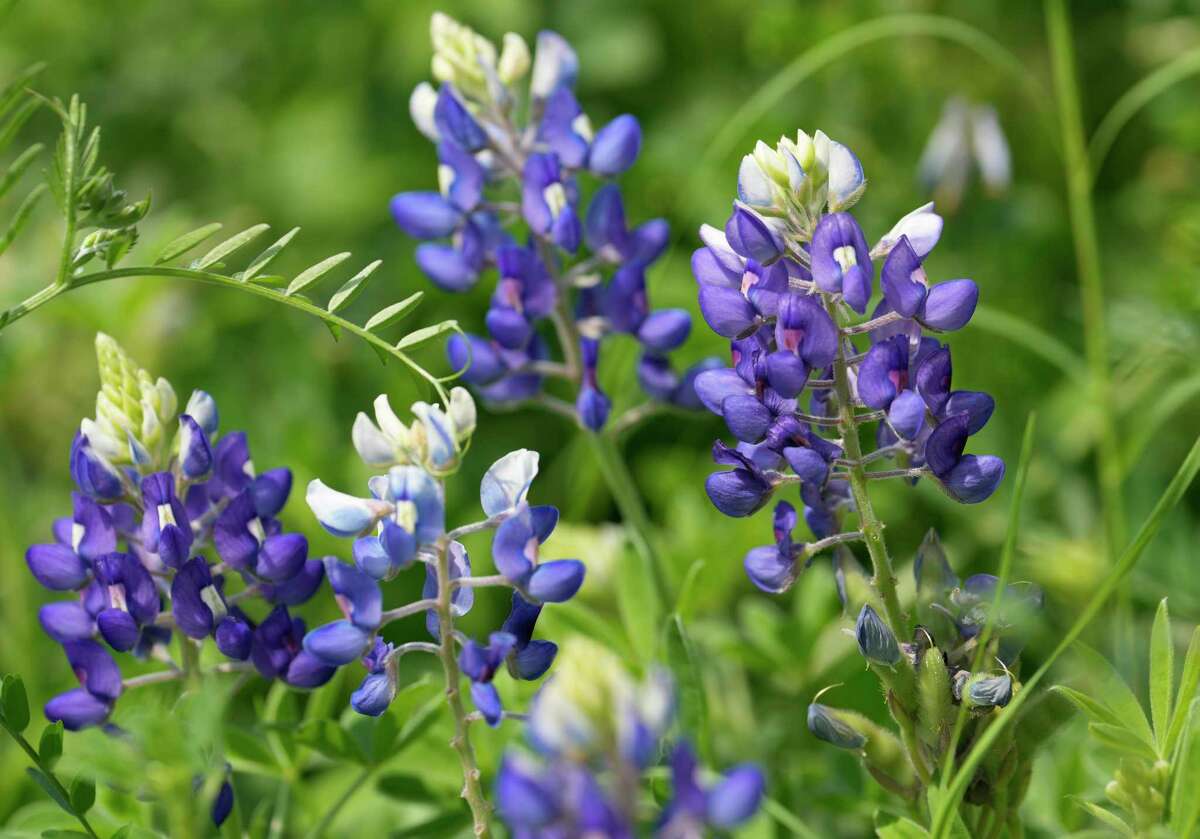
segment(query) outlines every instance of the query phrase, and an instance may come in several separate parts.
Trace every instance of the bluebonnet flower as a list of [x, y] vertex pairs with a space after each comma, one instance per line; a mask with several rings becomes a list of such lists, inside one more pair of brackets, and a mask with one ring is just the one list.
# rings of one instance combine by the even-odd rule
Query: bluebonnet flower
[[[225, 595], [230, 571], [243, 579], [237, 600], [258, 596], [270, 603], [297, 605], [309, 599], [325, 576], [321, 562], [307, 559], [307, 542], [299, 534], [286, 534], [276, 519], [290, 492], [291, 472], [284, 468], [255, 473], [244, 433], [217, 435], [218, 411], [210, 394], [194, 391], [181, 415], [176, 416], [177, 401], [171, 385], [139, 368], [112, 338], [100, 334], [96, 340], [101, 382], [95, 418], [84, 420], [71, 445], [70, 471], [79, 490], [72, 494], [72, 515], [53, 522], [54, 543], [31, 546], [25, 556], [33, 576], [50, 590], [75, 593], [75, 598], [44, 605], [38, 617], [47, 634], [63, 646], [82, 686], [47, 702], [46, 715], [74, 729], [107, 721], [121, 692], [121, 671], [109, 650], [169, 660], [168, 646], [176, 629], [192, 644], [212, 636], [220, 652], [236, 662], [248, 659], [259, 627]], [[219, 553], [228, 571], [219, 574], [205, 557], [211, 547]], [[311, 674], [292, 683], [316, 683]], [[269, 675], [284, 675], [286, 668], [278, 668]]]
[[[774, 148], [760, 142], [738, 168], [738, 197], [723, 230], [706, 225], [699, 230], [703, 245], [691, 258], [701, 312], [712, 330], [730, 339], [731, 365], [699, 372], [695, 390], [704, 407], [721, 416], [738, 443], [734, 449], [718, 441], [712, 452], [715, 462], [735, 468], [710, 475], [704, 486], [715, 507], [728, 516], [747, 516], [759, 511], [780, 488], [798, 483], [805, 519], [820, 549], [855, 534], [839, 534], [842, 518], [856, 508], [847, 478], [851, 469], [863, 469], [866, 477], [933, 478], [955, 499], [970, 504], [990, 497], [1004, 473], [1003, 461], [994, 456], [965, 454], [966, 439], [983, 428], [995, 407], [990, 395], [951, 389], [950, 349], [926, 333], [959, 329], [970, 320], [978, 299], [978, 286], [966, 278], [931, 284], [922, 264], [941, 236], [943, 221], [929, 203], [905, 215], [872, 247], [851, 210], [866, 188], [863, 168], [850, 150], [819, 132], [812, 136], [799, 132], [795, 139], [784, 136]], [[776, 508], [776, 544], [753, 549], [745, 560], [753, 584], [773, 593], [786, 590], [797, 574], [796, 556], [806, 550], [790, 536], [797, 520], [791, 503]], [[847, 462], [842, 443], [864, 423], [877, 423], [876, 450]], [[857, 321], [876, 299], [874, 272], [882, 263], [881, 294], [866, 322]], [[893, 458], [901, 470], [866, 470], [865, 464]], [[845, 391], [853, 404], [840, 406]]]
[[[448, 396], [447, 409], [416, 402], [412, 409], [418, 418], [409, 426], [400, 421], [383, 395], [375, 401], [375, 421], [360, 413], [351, 432], [354, 445], [368, 467], [387, 467], [387, 472], [368, 479], [371, 498], [357, 498], [334, 490], [315, 479], [309, 486], [306, 500], [320, 523], [335, 536], [352, 539], [353, 564], [326, 557], [326, 574], [345, 618], [314, 629], [303, 637], [304, 654], [332, 669], [360, 659], [368, 672], [350, 700], [359, 714], [383, 715], [398, 691], [400, 656], [418, 651], [456, 657], [461, 673], [471, 681], [471, 696], [482, 717], [491, 725], [498, 725], [504, 714], [493, 680], [504, 664], [515, 679], [536, 680], [545, 674], [558, 652], [555, 643], [532, 637], [543, 602], [562, 602], [574, 595], [583, 582], [585, 566], [577, 560], [539, 561], [538, 547], [553, 531], [559, 515], [553, 506], [530, 506], [526, 500], [538, 467], [538, 454], [527, 450], [512, 451], [493, 464], [481, 480], [480, 500], [486, 519], [465, 531], [494, 529], [493, 554], [499, 576], [476, 578], [465, 546], [446, 530], [443, 479], [456, 469], [475, 425], [475, 405], [465, 390], [456, 387]], [[512, 607], [503, 627], [483, 645], [456, 631], [443, 638], [444, 627], [472, 610], [477, 585], [512, 587]], [[421, 601], [384, 611], [380, 583], [417, 564], [425, 566]], [[421, 642], [393, 645], [379, 635], [387, 622], [423, 612], [426, 628], [437, 645]]]
[[741, 824], [755, 813], [763, 796], [763, 773], [749, 764], [736, 767], [711, 786], [702, 782], [690, 747], [682, 742], [669, 749], [674, 791], [670, 802], [652, 824], [643, 824], [636, 788], [631, 784], [668, 752], [664, 737], [674, 715], [674, 690], [664, 672], [655, 672], [640, 683], [633, 680], [615, 655], [591, 640], [575, 637], [566, 644], [556, 674], [543, 686], [529, 712], [528, 751], [511, 747], [505, 754], [495, 781], [497, 812], [514, 835], [539, 839], [561, 836], [597, 835], [632, 838], [646, 828], [658, 837], [677, 839], [705, 835], [709, 829], [726, 830]]
[[[556, 32], [540, 32], [532, 59], [522, 38], [509, 32], [501, 50], [468, 28], [440, 13], [431, 20], [432, 69], [439, 88], [422, 82], [410, 98], [410, 111], [417, 128], [438, 145], [439, 191], [402, 192], [392, 199], [391, 212], [401, 230], [422, 241], [415, 255], [419, 266], [437, 286], [456, 293], [471, 289], [488, 269], [495, 269], [498, 279], [481, 335], [451, 335], [446, 348], [452, 367], [489, 403], [516, 403], [540, 396], [547, 376], [565, 377], [578, 389], [572, 404], [581, 426], [597, 432], [610, 421], [611, 401], [596, 378], [602, 342], [620, 332], [634, 337], [642, 347], [638, 380], [650, 400], [689, 410], [698, 409], [693, 389], [694, 375], [711, 362], [675, 374], [667, 356], [686, 340], [691, 319], [683, 310], [650, 310], [643, 271], [664, 252], [670, 235], [666, 221], [659, 218], [630, 228], [618, 184], [605, 180], [585, 203], [581, 182], [588, 176], [610, 180], [631, 168], [641, 151], [642, 131], [636, 117], [622, 113], [595, 131], [573, 91], [580, 66], [572, 47]], [[762, 221], [747, 207], [748, 218], [731, 229], [735, 239], [757, 253], [764, 252]], [[538, 326], [552, 319], [565, 365], [555, 362]], [[529, 106], [525, 124], [517, 107], [527, 76]], [[519, 219], [528, 229], [528, 239], [520, 243], [508, 229]], [[505, 200], [516, 186], [519, 202]]]
[[291, 616], [286, 606], [279, 605], [255, 628], [251, 644], [250, 659], [257, 670], [265, 679], [280, 678], [294, 687], [307, 688], [317, 687], [329, 681], [336, 671], [336, 667], [327, 663], [303, 648], [306, 625], [303, 619]]

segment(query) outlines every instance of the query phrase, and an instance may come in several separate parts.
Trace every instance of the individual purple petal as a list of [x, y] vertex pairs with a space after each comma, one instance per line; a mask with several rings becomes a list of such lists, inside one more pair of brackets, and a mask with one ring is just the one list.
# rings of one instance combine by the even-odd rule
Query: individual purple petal
[[267, 537], [259, 550], [255, 573], [260, 577], [275, 582], [280, 582], [291, 578], [301, 569], [307, 558], [308, 544], [304, 536], [293, 533], [286, 533]]
[[218, 624], [214, 633], [217, 647], [228, 658], [239, 661], [247, 660], [250, 655], [253, 634], [248, 624], [240, 618], [233, 615], [226, 615]]
[[770, 498], [773, 488], [758, 473], [745, 469], [713, 473], [706, 479], [705, 488], [710, 499], [716, 508], [727, 516], [738, 517], [749, 516], [764, 506]]
[[315, 688], [325, 684], [332, 678], [336, 671], [336, 667], [329, 665], [316, 656], [309, 653], [305, 650], [301, 650], [288, 664], [284, 678], [289, 685], [300, 688]]
[[247, 439], [244, 432], [232, 432], [221, 436], [214, 450], [215, 463], [214, 478], [224, 497], [232, 497], [242, 491], [249, 483], [253, 475]]
[[434, 112], [434, 120], [439, 137], [451, 140], [464, 149], [471, 152], [481, 150], [487, 143], [486, 134], [467, 109], [461, 103], [450, 85], [443, 85], [439, 90]]
[[111, 707], [106, 701], [93, 695], [83, 688], [75, 688], [51, 698], [46, 704], [44, 710], [46, 718], [52, 722], [62, 722], [66, 730], [77, 731], [87, 727], [104, 723], [111, 711]]
[[610, 262], [620, 262], [626, 247], [628, 233], [622, 197], [618, 185], [606, 184], [596, 191], [589, 205], [584, 224], [585, 240], [591, 250]]
[[465, 213], [473, 212], [482, 198], [485, 176], [484, 170], [471, 154], [454, 142], [441, 142], [438, 147], [439, 162], [451, 172], [452, 178], [445, 191], [447, 198], [456, 208]]
[[910, 244], [906, 236], [902, 236], [886, 258], [881, 273], [881, 283], [885, 299], [891, 308], [905, 318], [910, 318], [920, 312], [928, 291], [928, 281], [920, 259]]
[[41, 544], [31, 546], [26, 552], [26, 561], [34, 577], [44, 586], [52, 590], [63, 591], [79, 589], [88, 580], [89, 570], [83, 560], [70, 548], [59, 544]]
[[62, 646], [69, 663], [78, 680], [87, 691], [101, 700], [112, 701], [118, 698], [122, 691], [121, 673], [111, 654], [98, 643], [92, 640], [70, 641]]
[[106, 501], [120, 498], [124, 493], [120, 475], [115, 468], [92, 447], [87, 437], [78, 431], [72, 443], [70, 455], [70, 472], [81, 492], [95, 499]]
[[812, 448], [801, 446], [785, 447], [782, 452], [785, 459], [796, 474], [802, 481], [817, 484], [823, 483], [828, 474], [829, 468], [828, 461]]
[[585, 384], [580, 390], [577, 397], [575, 406], [580, 420], [586, 428], [592, 431], [598, 431], [606, 424], [611, 408], [611, 402], [605, 393], [597, 388]]
[[966, 325], [973, 315], [978, 301], [979, 292], [977, 284], [968, 279], [957, 279], [936, 284], [929, 291], [923, 312], [919, 318], [922, 324], [929, 328], [942, 331], [954, 331]]
[[335, 557], [327, 557], [325, 561], [326, 575], [343, 612], [354, 625], [364, 630], [375, 630], [382, 620], [382, 594], [377, 580], [355, 566], [340, 562]]
[[680, 309], [664, 309], [652, 312], [643, 322], [637, 333], [637, 338], [648, 350], [661, 353], [668, 352], [680, 346], [687, 339], [691, 326], [691, 317], [687, 311]]
[[501, 701], [495, 687], [490, 683], [472, 682], [470, 686], [470, 693], [475, 706], [490, 727], [496, 727], [502, 718], [503, 710]]
[[810, 370], [802, 359], [790, 352], [777, 350], [766, 357], [766, 376], [771, 388], [784, 398], [794, 398], [802, 392], [809, 378]]
[[428, 191], [414, 191], [396, 194], [391, 200], [390, 209], [395, 223], [407, 234], [418, 239], [433, 239], [448, 236], [457, 228], [462, 218], [461, 212], [448, 202], [440, 193]]
[[653, 399], [661, 401], [670, 401], [680, 383], [679, 377], [674, 371], [669, 360], [662, 356], [647, 352], [643, 354], [639, 360], [637, 371], [637, 377], [639, 385], [645, 393]]
[[857, 385], [859, 398], [869, 407], [877, 409], [887, 409], [898, 393], [908, 387], [908, 342], [906, 336], [898, 335], [873, 345], [859, 367]]
[[934, 415], [943, 415], [950, 393], [952, 370], [951, 354], [948, 347], [942, 347], [925, 357], [916, 371], [916, 388]]
[[995, 403], [994, 398], [985, 392], [969, 391], [952, 391], [944, 404], [943, 414], [949, 416], [960, 414], [966, 414], [968, 418], [967, 434], [973, 435], [983, 428], [994, 411]]
[[415, 534], [390, 519], [385, 519], [382, 523], [382, 528], [378, 538], [378, 542], [385, 554], [388, 564], [386, 574], [405, 569], [411, 565], [415, 557], [417, 546]]
[[279, 584], [262, 584], [262, 591], [264, 598], [273, 604], [291, 606], [301, 605], [311, 599], [323, 581], [325, 575], [324, 566], [321, 560], [311, 559], [306, 561], [298, 573], [289, 579]]
[[444, 291], [457, 293], [467, 291], [474, 287], [480, 277], [478, 269], [463, 252], [454, 246], [440, 243], [425, 242], [417, 246], [415, 253], [415, 261], [424, 274], [436, 285]]
[[243, 491], [230, 501], [217, 517], [213, 529], [213, 541], [219, 555], [224, 562], [236, 569], [254, 572], [260, 547], [260, 542], [257, 534], [251, 530], [252, 524], [257, 523], [261, 534], [261, 524], [257, 518], [252, 497], [248, 491]]
[[796, 353], [810, 368], [823, 368], [832, 364], [837, 352], [838, 330], [829, 314], [812, 295], [785, 294], [781, 299], [778, 308], [775, 334], [778, 350]]
[[726, 239], [734, 251], [748, 259], [752, 259], [764, 265], [769, 265], [783, 255], [784, 246], [779, 236], [761, 216], [749, 208], [735, 203], [733, 212], [725, 227]]
[[757, 311], [739, 290], [712, 285], [703, 285], [699, 293], [699, 304], [702, 316], [712, 330], [723, 337], [734, 338], [741, 336], [755, 325], [758, 319]]
[[735, 395], [747, 395], [753, 393], [753, 389], [733, 368], [721, 368], [702, 371], [695, 379], [695, 392], [704, 406], [713, 413], [720, 415], [725, 398]]
[[633, 165], [641, 149], [642, 137], [640, 126], [636, 118], [628, 113], [617, 117], [600, 129], [594, 137], [588, 156], [588, 169], [602, 177], [610, 177], [625, 171]]
[[125, 652], [133, 648], [140, 637], [140, 628], [131, 615], [122, 609], [108, 608], [97, 614], [96, 624], [102, 637], [114, 650]]
[[568, 203], [559, 210], [553, 221], [550, 231], [550, 237], [558, 246], [569, 253], [575, 253], [579, 246], [582, 236], [582, 225], [574, 208]]
[[49, 637], [60, 643], [90, 638], [97, 629], [93, 617], [81, 603], [73, 601], [48, 603], [40, 607], [38, 615], [40, 623]]
[[947, 490], [961, 503], [979, 503], [991, 496], [1005, 475], [1005, 464], [1001, 458], [990, 455], [965, 455], [943, 476], [939, 476]]
[[513, 658], [513, 666], [514, 676], [519, 679], [529, 681], [537, 680], [546, 673], [552, 664], [556, 656], [558, 648], [555, 643], [544, 640], [532, 640], [524, 648], [517, 651]]
[[184, 477], [192, 481], [204, 478], [212, 469], [214, 457], [207, 436], [197, 422], [187, 414], [179, 416], [179, 461], [180, 469]]
[[305, 636], [303, 642], [305, 650], [324, 664], [331, 666], [339, 666], [347, 664], [361, 657], [366, 650], [371, 635], [346, 619], [327, 624], [311, 631]]
[[355, 711], [363, 715], [377, 717], [382, 715], [390, 705], [396, 694], [396, 688], [390, 676], [386, 673], [371, 673], [365, 676], [360, 686], [351, 694], [351, 705]]
[[969, 418], [963, 414], [949, 417], [941, 422], [931, 433], [925, 447], [926, 462], [933, 473], [940, 478], [945, 478], [958, 463], [963, 454], [968, 435]]
[[262, 518], [274, 517], [283, 509], [291, 490], [293, 477], [290, 469], [283, 467], [268, 470], [255, 478], [248, 484], [256, 515]]
[[537, 542], [532, 520], [526, 506], [515, 515], [508, 518], [499, 525], [493, 538], [492, 551], [497, 570], [513, 583], [521, 583], [531, 571], [537, 559]]
[[566, 87], [560, 87], [546, 100], [542, 113], [542, 118], [538, 128], [539, 139], [557, 156], [564, 166], [574, 169], [582, 167], [587, 159], [588, 149], [588, 141], [578, 130], [578, 119], [582, 114], [582, 110], [572, 91]]
[[570, 558], [541, 563], [534, 569], [525, 586], [526, 590], [532, 598], [540, 602], [564, 602], [572, 598], [580, 588], [584, 580], [586, 568], [582, 562]]
[[745, 442], [754, 443], [763, 439], [772, 420], [771, 411], [754, 396], [744, 395], [736, 395], [726, 398], [722, 404], [722, 413], [731, 433], [738, 439]]
[[758, 809], [763, 797], [765, 786], [765, 779], [760, 769], [752, 765], [745, 764], [733, 767], [707, 794], [707, 818], [712, 826], [723, 829], [731, 829], [743, 823], [752, 817]]
[[192, 638], [201, 639], [211, 634], [214, 628], [214, 615], [210, 603], [214, 600], [220, 601], [220, 596], [213, 587], [213, 581], [209, 567], [202, 557], [195, 557], [185, 563], [176, 573], [171, 584], [171, 598], [173, 615], [176, 624], [182, 632]]
[[[715, 285], [733, 288], [740, 286], [743, 270], [743, 266], [739, 264], [731, 268], [727, 260], [723, 260], [711, 247], [702, 247], [693, 252], [691, 263], [693, 275], [697, 282], [702, 285]], [[736, 254], [731, 255], [736, 258]]]
[[788, 590], [796, 579], [797, 569], [795, 560], [790, 556], [781, 554], [776, 545], [753, 547], [744, 557], [744, 568], [749, 578], [754, 585], [765, 592], [777, 594]]
[[895, 431], [905, 440], [912, 440], [916, 438], [924, 423], [926, 405], [920, 396], [913, 390], [904, 390], [893, 399], [888, 410], [888, 420]]

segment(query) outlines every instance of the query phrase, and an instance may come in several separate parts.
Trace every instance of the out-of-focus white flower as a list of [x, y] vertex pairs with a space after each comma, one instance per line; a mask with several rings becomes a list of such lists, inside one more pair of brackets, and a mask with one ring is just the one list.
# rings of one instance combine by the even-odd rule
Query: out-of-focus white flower
[[972, 105], [960, 97], [953, 97], [946, 102], [939, 120], [928, 140], [919, 164], [919, 178], [933, 193], [939, 208], [952, 212], [960, 205], [968, 183], [972, 162], [979, 172], [988, 193], [998, 194], [1007, 190], [1011, 180], [1011, 157], [1010, 150], [994, 108], [988, 105]]

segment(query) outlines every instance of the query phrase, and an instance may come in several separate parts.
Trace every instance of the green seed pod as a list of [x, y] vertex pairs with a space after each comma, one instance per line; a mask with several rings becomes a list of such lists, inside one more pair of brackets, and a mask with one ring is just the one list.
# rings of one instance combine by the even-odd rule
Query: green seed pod
[[945, 740], [953, 724], [954, 714], [949, 673], [940, 650], [935, 647], [928, 650], [922, 655], [918, 671], [918, 731], [921, 738], [934, 752], [940, 754], [946, 745]]

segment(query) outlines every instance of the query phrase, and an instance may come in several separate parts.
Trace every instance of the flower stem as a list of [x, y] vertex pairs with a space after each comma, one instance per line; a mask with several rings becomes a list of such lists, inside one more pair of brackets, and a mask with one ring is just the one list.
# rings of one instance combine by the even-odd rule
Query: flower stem
[[[863, 458], [848, 374], [845, 343], [840, 340], [834, 366], [834, 385], [838, 398], [839, 421], [838, 428], [842, 436], [842, 445], [849, 463], [847, 475], [860, 520], [860, 527], [873, 565], [873, 582], [881, 597], [888, 622], [897, 636], [907, 636], [907, 622], [900, 606], [896, 589], [896, 579], [883, 535], [883, 525], [875, 515], [869, 494], [867, 473], [862, 463]], [[835, 304], [827, 300], [826, 306], [831, 316], [837, 321], [838, 315]]]
[[[38, 752], [21, 733], [0, 721], [0, 725], [28, 756], [31, 761], [41, 772], [43, 776], [58, 794], [62, 801], [70, 803], [70, 796], [67, 790], [58, 779], [49, 765], [45, 764]], [[76, 811], [72, 805], [67, 810], [82, 826], [88, 836], [99, 839], [97, 834], [88, 821], [85, 815]]]
[[460, 685], [461, 677], [455, 652], [455, 636], [451, 606], [452, 591], [447, 540], [443, 538], [438, 543], [436, 566], [438, 593], [436, 603], [439, 631], [439, 657], [443, 667], [446, 697], [454, 720], [455, 732], [450, 744], [458, 754], [464, 779], [462, 794], [470, 809], [474, 824], [474, 836], [479, 837], [490, 837], [490, 806], [484, 795], [480, 781], [481, 775], [469, 737], [467, 716], [461, 698]]
[[307, 835], [308, 839], [317, 839], [325, 834], [337, 815], [353, 796], [371, 776], [377, 767], [373, 766], [368, 766], [361, 771], [328, 810], [324, 814], [320, 821]]

